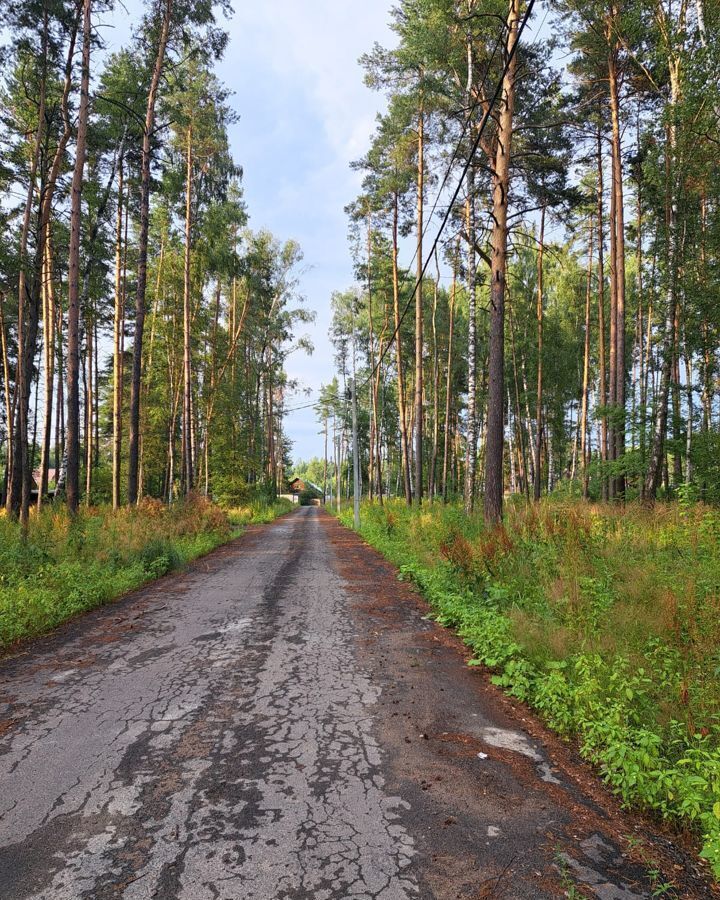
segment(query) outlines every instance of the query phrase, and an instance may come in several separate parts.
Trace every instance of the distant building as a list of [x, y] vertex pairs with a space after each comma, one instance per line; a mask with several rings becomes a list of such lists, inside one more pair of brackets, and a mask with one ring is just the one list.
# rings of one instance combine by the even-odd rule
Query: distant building
[[297, 498], [294, 502], [301, 502], [316, 505], [324, 501], [323, 492], [322, 488], [310, 481], [297, 477], [289, 481], [289, 490], [290, 494], [293, 498]]

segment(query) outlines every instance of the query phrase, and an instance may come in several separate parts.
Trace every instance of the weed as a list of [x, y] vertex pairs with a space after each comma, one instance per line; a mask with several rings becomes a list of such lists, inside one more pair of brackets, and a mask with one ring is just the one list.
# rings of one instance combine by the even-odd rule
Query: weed
[[[475, 654], [472, 663], [491, 667], [495, 684], [535, 707], [552, 727], [564, 735], [577, 737], [582, 752], [626, 804], [644, 806], [696, 830], [703, 840], [702, 855], [720, 878], [720, 552], [720, 512], [700, 504], [658, 505], [653, 511], [629, 505], [624, 509], [565, 501], [526, 506], [510, 505], [504, 529], [485, 530], [480, 517], [466, 517], [459, 506], [436, 505], [418, 510], [390, 501], [382, 507], [367, 504], [362, 513], [362, 536], [400, 567], [403, 577], [415, 582], [433, 606], [439, 623], [454, 628]], [[669, 888], [658, 881], [658, 896], [668, 895]], [[348, 512], [340, 517], [350, 525]]]
[[32, 515], [28, 538], [23, 540], [18, 524], [0, 516], [0, 650], [18, 640], [50, 630], [67, 618], [107, 602], [160, 576], [209, 551], [238, 533], [240, 527], [251, 522], [268, 521], [291, 508], [286, 501], [274, 504], [255, 503], [242, 510], [228, 514], [204, 498], [195, 496], [169, 507], [158, 500], [145, 499], [136, 507], [112, 511], [108, 506], [83, 510], [72, 520], [63, 509], [50, 507]]

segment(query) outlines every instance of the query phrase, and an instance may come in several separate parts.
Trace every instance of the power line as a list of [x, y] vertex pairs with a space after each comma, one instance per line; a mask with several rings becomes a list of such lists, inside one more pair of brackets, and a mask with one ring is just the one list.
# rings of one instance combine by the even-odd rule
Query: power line
[[[467, 130], [474, 114], [480, 104], [480, 99], [476, 99], [468, 109], [464, 121], [460, 136], [454, 148], [453, 152], [429, 214], [426, 218], [421, 236], [423, 240], [431, 224], [439, 202], [458, 156]], [[501, 29], [484, 73], [481, 85], [484, 88], [491, 70], [495, 57], [502, 41], [504, 29]], [[416, 243], [415, 250], [406, 268], [409, 272], [418, 254], [418, 244]], [[391, 346], [397, 330], [391, 337], [389, 346]], [[409, 300], [413, 298], [418, 285], [417, 284]], [[372, 370], [368, 382], [376, 370]], [[452, 208], [453, 202], [449, 204], [448, 208]], [[432, 250], [428, 257], [432, 257]], [[367, 384], [367, 380], [363, 385]], [[425, 270], [424, 266], [423, 275]]]
[[[420, 275], [416, 280], [402, 314], [394, 331], [367, 379], [363, 383], [363, 388], [371, 381], [397, 336], [417, 291], [425, 276], [426, 270], [438, 244], [443, 231], [449, 219], [453, 207], [456, 201], [470, 166], [479, 147], [482, 136], [493, 109], [500, 95], [505, 77], [515, 55], [523, 33], [531, 15], [536, 0], [530, 0], [518, 30], [516, 39], [509, 53], [492, 98], [482, 119], [474, 142], [466, 161], [451, 200], [448, 206], [431, 248], [425, 259]], [[473, 112], [479, 103], [477, 101], [468, 116], [463, 131], [463, 135]], [[449, 169], [443, 183], [443, 187], [449, 175]], [[453, 154], [453, 163], [456, 154]]]
[[[535, 4], [535, 0], [530, 0], [518, 30], [517, 38], [509, 54], [493, 95], [481, 122], [474, 142], [466, 161], [451, 200], [448, 204], [439, 229], [429, 252], [426, 256], [420, 276], [416, 281], [401, 315], [398, 323], [375, 365], [362, 384], [363, 388], [367, 386], [375, 375], [397, 336], [434, 253], [458, 196], [470, 166], [479, 147], [484, 131], [493, 109], [500, 95], [503, 83]], [[430, 225], [431, 221], [460, 151], [466, 132], [481, 101], [477, 99], [472, 105], [465, 119], [460, 137], [456, 145], [422, 233], [423, 238]], [[493, 62], [502, 40], [504, 30], [503, 26], [496, 42], [483, 78], [483, 87], [487, 79]], [[282, 415], [310, 408], [316, 408], [323, 398], [282, 410]], [[342, 402], [343, 398], [335, 396], [325, 398], [333, 402]], [[417, 246], [408, 267], [410, 268], [417, 255]]]

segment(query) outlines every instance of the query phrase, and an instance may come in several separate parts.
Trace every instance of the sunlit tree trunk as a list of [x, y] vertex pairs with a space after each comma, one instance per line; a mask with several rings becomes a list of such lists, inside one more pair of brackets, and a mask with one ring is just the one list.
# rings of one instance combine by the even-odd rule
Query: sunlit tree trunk
[[449, 304], [448, 342], [446, 363], [444, 433], [442, 485], [442, 493], [443, 503], [448, 501], [448, 480], [450, 472], [450, 450], [452, 395], [452, 378], [453, 364], [455, 311], [459, 258], [459, 248], [457, 244], [453, 261], [453, 270]]
[[[6, 500], [7, 511], [15, 518], [19, 513], [25, 532], [29, 515], [30, 483], [32, 461], [28, 456], [28, 418], [32, 375], [37, 337], [42, 276], [45, 263], [44, 245], [45, 231], [42, 203], [39, 218], [33, 274], [29, 279], [27, 252], [32, 208], [35, 195], [45, 127], [48, 43], [48, 10], [46, 2], [43, 6], [43, 17], [41, 51], [43, 56], [38, 95], [38, 120], [28, 177], [28, 186], [23, 215], [20, 238], [19, 256], [17, 340], [17, 359], [14, 396], [8, 430], [12, 437], [8, 452], [9, 483]], [[74, 48], [74, 31], [71, 37], [71, 52]]]
[[43, 280], [43, 320], [44, 338], [43, 342], [44, 370], [44, 390], [45, 402], [41, 450], [40, 477], [37, 502], [39, 510], [48, 490], [48, 476], [51, 442], [54, 396], [55, 354], [55, 302], [52, 246], [49, 223], [48, 222], [45, 247], [45, 260]]
[[605, 470], [608, 460], [608, 423], [606, 411], [607, 401], [607, 375], [606, 364], [607, 358], [606, 341], [605, 300], [604, 243], [604, 191], [602, 141], [601, 127], [598, 125], [597, 144], [597, 223], [598, 235], [597, 239], [598, 255], [597, 271], [598, 277], [598, 355], [599, 359], [598, 386], [598, 404], [602, 410], [600, 422], [601, 496], [603, 500], [609, 499], [608, 480]]
[[193, 489], [193, 450], [192, 431], [193, 427], [192, 404], [191, 339], [191, 248], [192, 226], [192, 182], [193, 164], [192, 141], [192, 123], [187, 127], [186, 142], [185, 226], [183, 312], [183, 408], [182, 433], [183, 437], [184, 487], [185, 493], [189, 494]]
[[415, 461], [415, 497], [419, 506], [422, 502], [423, 490], [423, 289], [422, 281], [423, 263], [424, 173], [424, 111], [422, 101], [418, 117], [417, 170], [417, 216], [416, 220], [417, 238], [417, 251], [416, 256], [417, 270], [417, 286], [415, 300]]
[[86, 331], [87, 385], [85, 407], [85, 456], [86, 472], [85, 501], [86, 505], [90, 505], [91, 497], [93, 462], [93, 447], [94, 443], [93, 432], [93, 418], [95, 389], [93, 367], [93, 359], [94, 355], [93, 348], [93, 330], [92, 314], [89, 309], [86, 318]]
[[123, 208], [124, 174], [123, 159], [120, 158], [118, 166], [118, 182], [115, 239], [115, 280], [113, 336], [113, 434], [112, 473], [112, 503], [114, 510], [120, 506], [120, 491], [122, 436], [123, 363], [124, 340], [123, 243]]
[[[611, 311], [611, 331], [615, 334], [611, 338], [611, 403], [614, 403], [613, 459], [620, 462], [620, 469], [614, 479], [614, 495], [622, 500], [625, 496], [626, 482], [622, 461], [625, 453], [625, 247], [623, 177], [620, 114], [619, 79], [617, 68], [617, 54], [613, 39], [613, 46], [609, 55], [608, 69], [612, 134], [612, 208], [610, 233], [612, 266], [611, 271], [613, 283], [611, 289], [614, 311]], [[617, 17], [617, 9], [613, 6], [613, 18]]]
[[398, 197], [395, 193], [393, 200], [392, 255], [393, 306], [396, 335], [395, 341], [397, 374], [397, 401], [401, 436], [402, 470], [405, 499], [408, 505], [412, 505], [412, 492], [411, 488], [408, 433], [405, 397], [405, 385], [400, 324], [398, 256]]
[[504, 334], [506, 266], [508, 231], [507, 222], [510, 179], [510, 162], [515, 94], [516, 57], [513, 51], [518, 35], [520, 0], [511, 0], [507, 23], [507, 53], [512, 54], [503, 80], [501, 109], [499, 115], [497, 142], [493, 179], [493, 222], [491, 242], [490, 325], [488, 363], [489, 379], [485, 455], [484, 515], [487, 524], [494, 524], [502, 521], [503, 501], [504, 398]]
[[128, 486], [128, 504], [136, 504], [138, 497], [142, 355], [145, 314], [145, 307], [151, 178], [152, 134], [154, 129], [156, 101], [164, 64], [171, 20], [173, 12], [173, 0], [163, 0], [159, 38], [147, 100], [141, 152], [138, 249], [138, 264], [135, 311], [135, 333], [134, 337], [131, 381]]
[[436, 251], [435, 260], [437, 273], [433, 289], [433, 300], [431, 324], [432, 328], [432, 375], [433, 409], [432, 438], [431, 456], [428, 477], [428, 494], [431, 501], [435, 498], [436, 490], [436, 479], [438, 456], [439, 426], [439, 384], [440, 380], [439, 363], [439, 355], [437, 325], [437, 315], [440, 275], [439, 265]]
[[589, 495], [589, 474], [588, 469], [590, 457], [588, 446], [588, 416], [589, 394], [591, 334], [591, 304], [592, 288], [594, 221], [591, 213], [589, 223], [587, 272], [586, 283], [584, 326], [583, 376], [580, 421], [580, 439], [583, 486], [583, 496], [586, 500]]
[[[466, 184], [465, 219], [465, 232], [467, 240], [468, 337], [467, 376], [468, 391], [467, 408], [467, 425], [464, 494], [464, 507], [467, 514], [474, 510], [477, 455], [477, 437], [478, 433], [477, 420], [477, 312], [476, 307], [477, 275], [475, 212], [475, 190], [474, 173], [472, 165], [468, 169]], [[469, 35], [467, 43], [467, 78], [466, 93], [468, 109], [472, 109], [472, 91], [474, 68], [472, 39]], [[472, 138], [472, 124], [469, 130]]]
[[537, 258], [537, 288], [536, 309], [537, 331], [537, 382], [536, 405], [536, 435], [533, 496], [536, 502], [540, 500], [541, 492], [541, 476], [542, 468], [541, 459], [543, 424], [542, 419], [543, 397], [543, 342], [544, 294], [543, 267], [546, 209], [546, 203], [543, 202], [541, 212]]
[[76, 156], [72, 182], [69, 257], [68, 288], [67, 363], [66, 480], [67, 507], [72, 513], [77, 511], [79, 502], [80, 436], [79, 353], [80, 291], [80, 250], [81, 204], [89, 107], [89, 86], [91, 23], [91, 0], [83, 0], [83, 36], [80, 99], [76, 143]]

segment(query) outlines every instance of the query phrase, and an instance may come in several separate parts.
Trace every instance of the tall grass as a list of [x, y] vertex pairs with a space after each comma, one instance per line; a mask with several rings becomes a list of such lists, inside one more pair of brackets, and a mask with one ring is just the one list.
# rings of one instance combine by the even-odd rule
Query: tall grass
[[115, 511], [106, 506], [81, 511], [73, 520], [62, 507], [45, 509], [32, 517], [27, 538], [23, 540], [18, 524], [0, 515], [0, 651], [21, 639], [45, 632], [72, 616], [107, 602], [194, 559], [239, 534], [242, 527], [255, 521], [269, 521], [289, 508], [289, 504], [257, 504], [227, 513], [203, 498], [194, 497], [169, 507], [160, 501], [144, 500], [139, 506]]
[[475, 662], [492, 667], [496, 684], [535, 707], [556, 731], [577, 738], [582, 754], [597, 765], [603, 777], [627, 804], [644, 805], [702, 834], [704, 855], [720, 878], [720, 511], [699, 505], [618, 508], [549, 501], [535, 506], [511, 505], [503, 526], [488, 531], [479, 517], [466, 517], [458, 506], [429, 506], [420, 511], [396, 502], [363, 508], [363, 536], [399, 566], [404, 576], [415, 580], [433, 605], [439, 622], [455, 628], [475, 653]]

